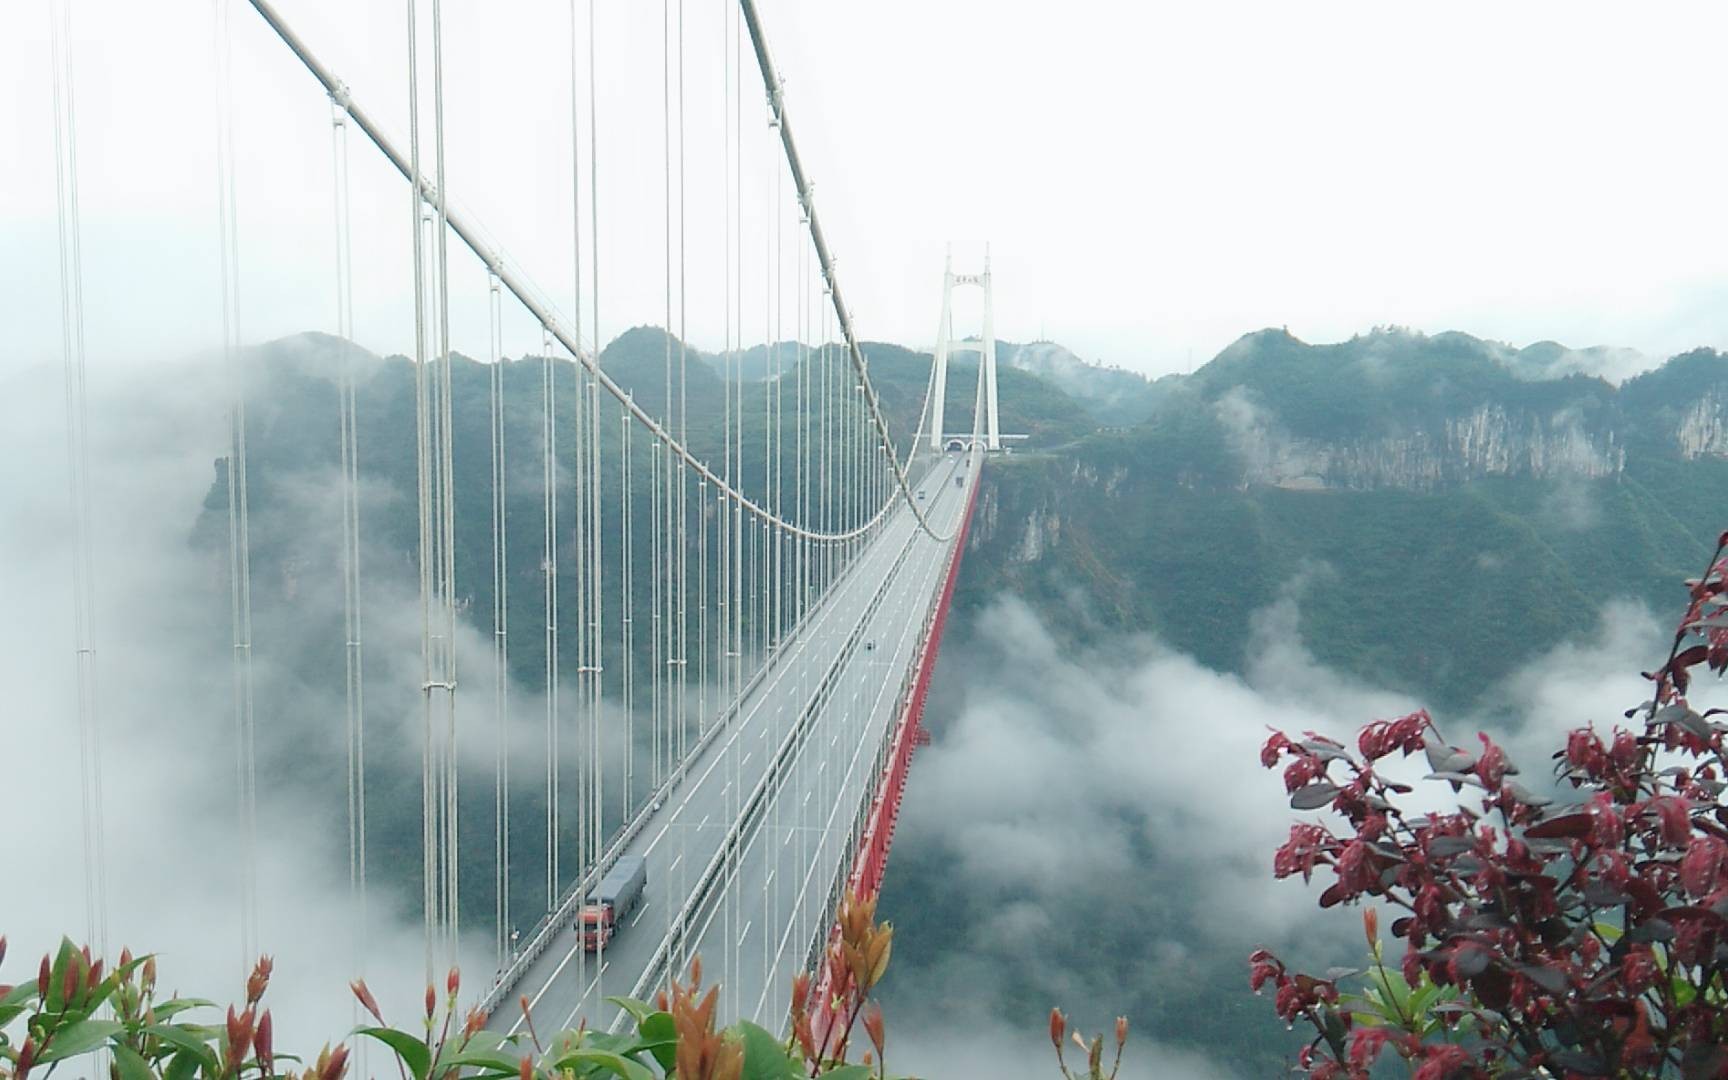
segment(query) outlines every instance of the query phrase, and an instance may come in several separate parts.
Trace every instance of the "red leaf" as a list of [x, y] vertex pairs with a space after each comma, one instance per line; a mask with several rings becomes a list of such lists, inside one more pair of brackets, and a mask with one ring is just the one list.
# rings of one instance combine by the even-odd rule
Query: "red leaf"
[[1583, 839], [1590, 836], [1593, 825], [1593, 816], [1586, 812], [1569, 814], [1545, 820], [1528, 828], [1525, 833], [1526, 837], [1532, 839]]
[[1708, 652], [1707, 646], [1699, 644], [1682, 651], [1671, 661], [1670, 667], [1677, 671], [1701, 663], [1706, 659]]

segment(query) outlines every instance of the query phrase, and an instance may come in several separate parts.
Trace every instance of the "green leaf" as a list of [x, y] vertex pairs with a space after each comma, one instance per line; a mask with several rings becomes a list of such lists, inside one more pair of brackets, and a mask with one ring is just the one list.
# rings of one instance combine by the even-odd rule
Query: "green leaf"
[[516, 1044], [516, 1037], [493, 1031], [481, 1029], [458, 1048], [453, 1041], [432, 1068], [435, 1073], [443, 1075], [453, 1068], [476, 1068], [487, 1070], [483, 1075], [502, 1074], [517, 1075], [522, 1055]]
[[670, 1073], [675, 1065], [677, 1038], [674, 1022], [669, 1014], [664, 1012], [656, 1012], [640, 1021], [639, 1032], [644, 1048], [649, 1051], [664, 1071]]
[[870, 1068], [862, 1065], [843, 1065], [828, 1071], [817, 1074], [826, 1080], [870, 1080], [873, 1074]]
[[791, 1057], [779, 1038], [759, 1026], [748, 1021], [739, 1021], [730, 1031], [742, 1040], [744, 1051], [744, 1065], [741, 1080], [786, 1080], [802, 1076], [801, 1062]]
[[2, 1029], [20, 1014], [29, 1009], [37, 991], [37, 983], [35, 979], [13, 988], [11, 992], [0, 998], [0, 1029]]
[[65, 971], [73, 956], [77, 956], [81, 961], [81, 955], [69, 938], [63, 938], [50, 970], [50, 981], [44, 1011], [54, 1013], [63, 1011], [65, 1006], [63, 993]]
[[451, 1068], [477, 1068], [495, 1071], [500, 1074], [513, 1076], [518, 1073], [521, 1055], [508, 1053], [500, 1049], [476, 1048], [471, 1046], [458, 1053], [446, 1054], [440, 1058], [438, 1064], [440, 1074]]
[[123, 979], [142, 964], [146, 958], [139, 957], [132, 960], [107, 975], [81, 1007], [86, 1013], [93, 1013], [118, 990]]
[[1431, 983], [1426, 983], [1410, 996], [1408, 1006], [1410, 1017], [1417, 1018], [1424, 1016], [1441, 992], [1441, 988]]
[[210, 1043], [220, 1035], [220, 1029], [209, 1026], [184, 1023], [176, 1024], [155, 1023], [142, 1028], [144, 1034], [156, 1037], [172, 1045], [198, 1053], [211, 1052]]
[[416, 1080], [426, 1080], [430, 1070], [431, 1052], [422, 1040], [405, 1032], [390, 1028], [361, 1027], [354, 1033], [368, 1036], [388, 1046], [407, 1067]]
[[1683, 1008], [1690, 1004], [1695, 998], [1697, 993], [1696, 987], [1689, 981], [1682, 977], [1676, 977], [1671, 980], [1675, 999], [1675, 1003], [1678, 1008]]
[[90, 1052], [105, 1043], [111, 1036], [124, 1031], [124, 1025], [114, 1021], [94, 1019], [84, 1019], [59, 1028], [37, 1060], [41, 1065]]
[[640, 1024], [657, 1011], [650, 1005], [637, 999], [621, 996], [607, 996], [605, 1000], [628, 1013]]
[[216, 1008], [215, 1003], [206, 999], [194, 998], [174, 998], [167, 1001], [156, 1003], [153, 1009], [157, 1022], [165, 1022], [181, 1012], [194, 1008]]
[[[201, 1063], [201, 1056], [188, 1050], [181, 1050], [175, 1053], [163, 1075], [163, 1080], [193, 1080]], [[213, 1062], [210, 1071], [215, 1071]]]
[[115, 1043], [113, 1047], [114, 1061], [120, 1080], [155, 1080], [155, 1073], [151, 1066], [137, 1051], [122, 1043]]
[[623, 1055], [634, 1053], [640, 1046], [640, 1039], [635, 1035], [621, 1033], [617, 1034], [601, 1031], [584, 1031], [579, 1042], [561, 1042], [554, 1046], [553, 1050], [566, 1050], [573, 1049], [577, 1046], [592, 1047]]
[[593, 1072], [582, 1067], [596, 1067], [624, 1080], [656, 1080], [654, 1073], [645, 1066], [614, 1051], [583, 1045], [555, 1059], [541, 1063], [543, 1067], [555, 1072], [570, 1069], [580, 1072]]

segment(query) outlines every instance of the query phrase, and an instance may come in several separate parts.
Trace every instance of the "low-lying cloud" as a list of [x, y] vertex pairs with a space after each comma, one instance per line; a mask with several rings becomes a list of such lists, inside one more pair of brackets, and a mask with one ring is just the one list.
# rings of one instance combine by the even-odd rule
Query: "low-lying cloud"
[[[1317, 888], [1271, 878], [1271, 856], [1291, 825], [1280, 777], [1259, 767], [1258, 750], [1270, 727], [1351, 737], [1364, 722], [1406, 713], [1421, 703], [1318, 665], [1301, 641], [1295, 591], [1246, 616], [1248, 660], [1241, 675], [1217, 672], [1147, 636], [1082, 649], [1059, 642], [1024, 602], [1005, 596], [968, 621], [943, 653], [950, 709], [934, 712], [935, 743], [916, 758], [884, 910], [905, 928], [888, 992], [891, 1025], [905, 1028], [900, 1066], [934, 1076], [986, 1074], [964, 1066], [972, 1053], [1002, 1053], [991, 1076], [1041, 1078], [1053, 1071], [1042, 1023], [1051, 1005], [1069, 1008], [1087, 1030], [1106, 1030], [1117, 1011], [1136, 1019], [1131, 1074], [1191, 1080], [1265, 1075], [1292, 1045], [1266, 1003], [1247, 993], [1244, 956], [1262, 942], [1317, 969], [1359, 960], [1359, 930], [1352, 915], [1317, 911]], [[1665, 645], [1658, 621], [1640, 607], [1617, 602], [1581, 619], [1579, 639], [1558, 644], [1507, 681], [1482, 716], [1438, 718], [1454, 743], [1483, 728], [1503, 739], [1533, 785], [1540, 787], [1550, 753], [1569, 728], [1591, 722], [1607, 727], [1645, 691], [1639, 673]], [[1452, 799], [1444, 785], [1419, 783], [1415, 800], [1438, 805]], [[1427, 771], [1414, 761], [1394, 766], [1417, 778]]]
[[[163, 986], [223, 1001], [240, 996], [251, 959], [242, 953], [239, 902], [245, 840], [238, 816], [225, 598], [212, 612], [209, 597], [227, 595], [222, 555], [203, 553], [189, 541], [226, 440], [223, 411], [206, 366], [190, 365], [93, 381], [90, 404], [97, 655], [105, 813], [108, 948], [158, 952]], [[19, 980], [62, 935], [87, 940], [72, 628], [71, 525], [58, 371], [34, 369], [9, 377], [0, 395], [0, 662], [6, 674], [0, 714], [6, 717], [0, 776], [9, 811], [0, 839], [6, 891], [0, 926], [12, 945], [0, 982]], [[355, 1019], [346, 981], [365, 971], [393, 1016], [411, 1017], [424, 965], [419, 925], [396, 914], [417, 909], [415, 901], [375, 878], [368, 926], [349, 899], [346, 811], [296, 784], [292, 759], [261, 769], [257, 855], [259, 948], [277, 958], [271, 993], [281, 1047], [301, 1052], [342, 1038]], [[338, 756], [344, 739], [341, 705], [310, 694], [301, 701], [299, 736], [311, 748], [326, 730]], [[257, 684], [268, 689], [286, 677], [265, 650], [257, 658]], [[490, 974], [490, 961], [469, 947], [471, 978]], [[291, 742], [283, 731], [262, 730], [260, 746]]]

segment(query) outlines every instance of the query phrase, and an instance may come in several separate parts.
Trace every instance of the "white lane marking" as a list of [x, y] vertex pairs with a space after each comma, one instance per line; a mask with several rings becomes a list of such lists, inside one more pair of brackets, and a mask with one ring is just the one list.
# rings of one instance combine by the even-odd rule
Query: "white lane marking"
[[684, 857], [684, 853], [681, 852], [668, 866], [667, 871], [669, 873], [677, 867]]
[[571, 1014], [559, 1030], [567, 1029], [575, 1020], [588, 996], [599, 983], [606, 970], [612, 965], [609, 960], [602, 964], [594, 979], [583, 992]]
[[651, 906], [651, 902], [643, 904], [636, 915], [631, 921], [630, 925], [635, 926], [642, 918], [645, 913]]
[[753, 924], [753, 921], [747, 921], [739, 936], [738, 943], [741, 947], [746, 940], [750, 929]]
[[[676, 821], [721, 762], [724, 752], [729, 750], [748, 727], [755, 722], [765, 703], [773, 699], [777, 712], [784, 706], [779, 700], [781, 686], [790, 670], [796, 666], [801, 675], [807, 665], [800, 662], [808, 643], [800, 640], [794, 647], [792, 653], [776, 664], [776, 670], [768, 682], [758, 688], [756, 701], [747, 711], [734, 719], [734, 731], [720, 747], [710, 747], [706, 754], [712, 759], [693, 784], [681, 790], [681, 798], [670, 820]], [[837, 613], [846, 604], [841, 604], [837, 595], [818, 617], [815, 626], [825, 627], [832, 620], [840, 617]], [[873, 551], [869, 557], [870, 562], [883, 562], [894, 549], [885, 546], [880, 552]], [[651, 854], [665, 832], [664, 826], [644, 853]], [[771, 733], [771, 725], [763, 724], [759, 727], [761, 736], [765, 741]], [[862, 582], [868, 579], [860, 573], [852, 581]], [[865, 564], [860, 564], [860, 572]]]
[[[538, 1005], [541, 999], [558, 976], [582, 948], [581, 935], [578, 933], [574, 944], [559, 963], [540, 989], [529, 1002], [529, 1012]], [[520, 1025], [522, 1021], [519, 1019], [516, 1024]], [[513, 1025], [512, 1032], [517, 1029]]]
[[[851, 578], [843, 588], [858, 591], [856, 596], [843, 597], [841, 593], [836, 593], [808, 628], [807, 637], [796, 642], [791, 653], [778, 659], [775, 672], [766, 683], [756, 687], [757, 702], [741, 715], [733, 714], [733, 731], [723, 745], [708, 748], [709, 764], [691, 785], [681, 791], [681, 797], [670, 818], [644, 852], [650, 855], [671, 824], [676, 821], [722, 760], [723, 752], [730, 749], [749, 725], [755, 721], [763, 706], [772, 697], [777, 712], [784, 708], [777, 695], [790, 670], [796, 669], [802, 681], [807, 665], [794, 662], [801, 660], [806, 646], [827, 634], [830, 641], [835, 628], [829, 626], [830, 622], [840, 620], [840, 609], [855, 610], [860, 597], [866, 593], [862, 583], [873, 579], [863, 571], [885, 561], [891, 562], [906, 545], [902, 540], [898, 545], [872, 542], [870, 553], [854, 565]], [[530, 1003], [531, 1007], [538, 1002], [580, 947], [579, 935], [574, 945], [554, 969]], [[948, 566], [934, 562], [926, 568], [925, 581], [931, 580], [938, 569], [945, 571]], [[761, 737], [766, 740], [770, 734], [769, 725], [761, 725]], [[911, 626], [902, 626], [900, 638], [904, 642]], [[885, 683], [878, 690], [878, 699], [886, 689]], [[519, 1019], [511, 1030], [517, 1031], [522, 1024]], [[879, 539], [886, 540], [890, 534], [884, 532]], [[808, 803], [810, 795], [807, 791], [804, 802]], [[830, 818], [837, 809], [830, 807]]]
[[[851, 791], [851, 782], [862, 766], [865, 740], [860, 739], [854, 750], [841, 786], [846, 791]], [[800, 910], [806, 899], [816, 865], [814, 861], [806, 870], [796, 903]], [[828, 821], [820, 831], [825, 844], [843, 800], [835, 799], [829, 805]], [[876, 693], [867, 717], [873, 722], [877, 710], [882, 706], [887, 690], [887, 684], [881, 681], [876, 688]], [[777, 967], [795, 926], [789, 925], [776, 950], [774, 965]], [[927, 593], [935, 584], [937, 568], [933, 565], [923, 575], [923, 588]], [[909, 624], [902, 623], [896, 653], [906, 645], [912, 629]], [[760, 1013], [769, 988], [764, 986], [762, 997], [758, 1001], [757, 1012]], [[945, 564], [939, 568], [944, 574], [947, 568]], [[893, 715], [886, 718], [892, 723]], [[790, 841], [790, 832], [786, 842]]]

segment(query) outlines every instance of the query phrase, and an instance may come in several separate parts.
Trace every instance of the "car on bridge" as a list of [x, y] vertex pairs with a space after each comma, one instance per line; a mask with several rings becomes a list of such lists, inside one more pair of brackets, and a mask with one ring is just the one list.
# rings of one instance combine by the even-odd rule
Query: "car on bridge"
[[646, 859], [639, 855], [627, 855], [619, 858], [602, 879], [578, 914], [578, 926], [585, 951], [596, 952], [609, 943], [620, 923], [639, 903], [646, 884]]

